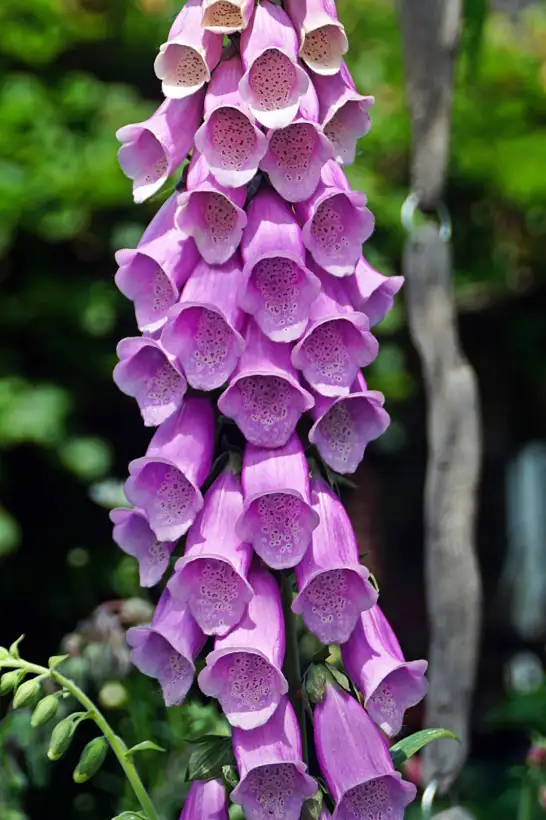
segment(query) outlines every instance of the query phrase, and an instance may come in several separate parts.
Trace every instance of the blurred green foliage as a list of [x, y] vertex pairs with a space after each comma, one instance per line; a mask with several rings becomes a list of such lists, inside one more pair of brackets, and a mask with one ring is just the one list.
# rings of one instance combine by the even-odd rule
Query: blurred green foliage
[[[117, 167], [115, 129], [148, 116], [161, 98], [151, 63], [179, 5], [171, 0], [4, 0], [0, 5], [0, 322], [3, 337], [0, 351], [0, 580], [1, 621], [8, 641], [25, 628], [39, 656], [54, 652], [62, 636], [106, 598], [127, 598], [139, 592], [135, 561], [121, 554], [111, 545], [105, 507], [117, 505], [127, 460], [143, 452], [147, 437], [132, 401], [118, 394], [111, 382], [116, 340], [135, 331], [131, 308], [113, 287], [114, 249], [134, 245], [158, 203], [134, 207], [129, 184]], [[537, 288], [546, 276], [542, 254], [546, 235], [546, 12], [542, 4], [531, 7], [515, 22], [486, 10], [485, 0], [468, 0], [454, 110], [452, 163], [446, 202], [453, 218], [457, 300], [464, 311], [479, 311], [488, 305]], [[360, 91], [376, 95], [372, 132], [362, 142], [356, 165], [348, 172], [353, 185], [366, 192], [378, 223], [367, 256], [384, 273], [397, 273], [403, 240], [399, 209], [408, 192], [409, 127], [405, 107], [400, 35], [394, 0], [339, 0], [339, 12], [352, 43], [348, 61]], [[169, 750], [169, 757], [144, 755], [145, 769], [165, 818], [175, 817], [184, 795], [181, 737], [218, 728], [217, 712], [196, 702], [166, 714], [153, 683], [109, 664], [107, 638], [75, 652], [74, 665], [97, 692], [128, 742], [150, 736]], [[2, 755], [9, 752], [9, 768], [0, 783], [0, 817], [20, 819], [25, 789], [47, 783], [52, 774], [31, 737], [25, 711], [8, 715], [0, 725]], [[383, 344], [369, 382], [386, 393], [395, 421], [382, 447], [402, 449], [407, 435], [395, 412], [416, 390], [400, 339], [404, 323], [401, 302], [380, 329]], [[119, 774], [107, 765], [93, 787], [59, 793], [59, 816], [93, 820], [126, 805]], [[519, 355], [538, 382], [546, 376], [546, 356], [537, 352], [537, 324], [507, 322], [506, 334], [515, 338]], [[47, 816], [39, 797], [26, 806], [34, 820]], [[497, 805], [496, 818], [514, 816]]]

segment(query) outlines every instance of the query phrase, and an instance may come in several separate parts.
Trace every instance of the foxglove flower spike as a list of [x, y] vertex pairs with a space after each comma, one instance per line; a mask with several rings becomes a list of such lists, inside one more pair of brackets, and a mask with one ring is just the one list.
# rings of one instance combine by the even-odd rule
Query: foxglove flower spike
[[175, 546], [175, 542], [160, 542], [152, 531], [150, 527], [145, 514], [141, 509], [115, 508], [110, 513], [110, 518], [114, 525], [113, 532], [113, 539], [124, 552], [136, 558], [139, 564], [140, 580], [140, 585], [144, 587], [151, 587], [159, 582], [169, 565], [170, 556]]

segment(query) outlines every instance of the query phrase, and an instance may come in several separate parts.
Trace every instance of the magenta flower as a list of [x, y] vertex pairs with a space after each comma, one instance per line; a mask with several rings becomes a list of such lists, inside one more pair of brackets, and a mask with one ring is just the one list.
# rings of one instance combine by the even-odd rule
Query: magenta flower
[[206, 696], [218, 698], [223, 711], [231, 725], [247, 731], [261, 726], [271, 718], [289, 687], [281, 670], [285, 652], [285, 639], [284, 622], [279, 588], [273, 576], [264, 569], [257, 567], [251, 570], [248, 577], [254, 594], [240, 623], [225, 636], [216, 639], [214, 651], [207, 656], [206, 666], [198, 677], [198, 685]]
[[184, 100], [165, 100], [149, 119], [139, 123], [124, 126], [116, 132], [116, 137], [121, 144], [118, 154], [119, 163], [124, 174], [133, 181], [133, 195], [135, 203], [142, 203], [158, 191], [167, 179], [180, 165], [187, 156], [193, 145], [194, 136], [202, 118], [204, 94], [204, 90]]
[[313, 72], [322, 75], [332, 75], [338, 72], [342, 63], [342, 57], [348, 50], [349, 46], [344, 27], [340, 24], [337, 16], [335, 0], [286, 0], [286, 8], [299, 37], [301, 57]]
[[132, 663], [144, 674], [156, 679], [160, 682], [166, 706], [173, 706], [182, 704], [192, 684], [195, 672], [194, 661], [204, 645], [205, 637], [190, 614], [187, 607], [178, 605], [172, 598], [168, 590], [164, 590], [157, 605], [151, 625], [130, 628], [127, 633], [127, 642], [132, 649], [131, 656]]
[[138, 337], [122, 339], [116, 348], [119, 361], [114, 370], [113, 380], [121, 391], [137, 400], [145, 426], [157, 426], [167, 419], [174, 411], [180, 407], [187, 388], [187, 384], [181, 369], [173, 357], [169, 357], [159, 342], [151, 338]]
[[315, 745], [320, 766], [336, 805], [333, 820], [366, 820], [385, 817], [391, 820], [403, 820], [404, 808], [415, 798], [416, 786], [401, 779], [401, 774], [395, 771], [387, 744], [369, 716], [356, 700], [333, 684], [327, 686], [324, 699], [316, 705], [314, 712], [314, 727]]
[[114, 525], [113, 532], [113, 539], [125, 553], [136, 558], [139, 565], [140, 585], [144, 587], [152, 587], [160, 581], [169, 564], [171, 554], [175, 546], [175, 542], [159, 542], [150, 528], [147, 518], [143, 511], [137, 509], [117, 508], [110, 511], [110, 518]]
[[203, 505], [203, 500], [199, 488], [210, 472], [214, 439], [214, 415], [211, 405], [203, 398], [188, 398], [184, 402], [181, 409], [159, 427], [152, 438], [145, 456], [132, 461], [129, 466], [130, 476], [125, 485], [125, 493], [130, 502], [145, 511], [152, 530], [160, 541], [175, 541], [186, 532]]
[[367, 315], [371, 326], [381, 322], [393, 306], [395, 296], [403, 286], [404, 276], [395, 276], [387, 277], [377, 271], [361, 256], [354, 274], [345, 280], [349, 296], [354, 307]]
[[267, 149], [267, 141], [265, 136], [255, 123], [254, 117], [240, 95], [238, 87], [244, 72], [240, 57], [236, 55], [218, 65], [207, 89], [204, 108], [205, 112], [205, 121], [195, 134], [195, 144], [198, 151], [204, 156], [215, 179], [222, 185], [229, 187], [245, 186], [253, 177], [258, 170], [258, 166]]
[[295, 570], [299, 593], [292, 606], [294, 612], [301, 615], [307, 626], [324, 644], [341, 643], [347, 641], [356, 625], [361, 612], [370, 608], [377, 602], [378, 593], [369, 581], [369, 571], [359, 564], [358, 547], [350, 520], [342, 504], [332, 490], [320, 479], [313, 479], [311, 483], [312, 506], [319, 516], [320, 523], [313, 533], [311, 544]]
[[176, 195], [172, 195], [162, 206], [144, 233], [136, 249], [123, 249], [118, 251], [115, 256], [119, 269], [115, 277], [116, 284], [123, 295], [134, 302], [136, 318], [140, 330], [150, 332], [158, 330], [166, 321], [169, 308], [178, 300], [180, 287], [184, 284], [200, 258], [194, 239], [182, 233], [175, 227], [174, 219], [177, 206]]
[[298, 202], [308, 199], [316, 190], [324, 164], [333, 157], [333, 148], [331, 142], [325, 135], [319, 121], [319, 101], [314, 87], [311, 81], [306, 94], [301, 98], [298, 112], [295, 120], [283, 128], [269, 130], [267, 137], [267, 152], [260, 163], [260, 168], [268, 174], [272, 185], [283, 198], [289, 202]]
[[307, 460], [297, 434], [293, 434], [285, 446], [274, 450], [246, 445], [243, 464], [242, 480], [244, 495], [244, 511], [237, 524], [237, 531], [242, 539], [251, 543], [255, 551], [266, 564], [276, 570], [293, 567], [301, 560], [311, 541], [311, 533], [319, 524], [318, 514], [311, 508]]
[[250, 202], [247, 209], [247, 225], [244, 232], [241, 249], [244, 265], [245, 284], [241, 291], [240, 302], [244, 310], [252, 315], [263, 333], [274, 341], [285, 342], [297, 339], [305, 329], [309, 315], [309, 307], [320, 291], [320, 281], [305, 267], [305, 250], [301, 236], [301, 230], [289, 204], [271, 189], [263, 188]]
[[376, 724], [388, 735], [392, 737], [401, 731], [405, 710], [420, 702], [427, 693], [427, 682], [425, 676], [427, 665], [425, 660], [406, 662], [399, 643], [388, 621], [377, 604], [376, 605], [362, 614], [356, 627], [348, 641], [342, 648], [343, 661], [348, 673], [362, 692], [367, 711]]
[[182, 813], [179, 820], [229, 820], [226, 795], [224, 786], [221, 780], [210, 780], [208, 781], [193, 781], [187, 795]]
[[181, 99], [197, 93], [211, 78], [211, 73], [218, 63], [222, 53], [223, 37], [206, 29], [202, 25], [203, 12], [201, 0], [186, 0], [185, 4], [173, 23], [166, 43], [162, 44], [154, 63], [155, 74], [162, 82], [162, 90], [167, 98]]
[[347, 395], [361, 367], [369, 364], [376, 358], [379, 346], [377, 340], [369, 331], [369, 321], [364, 313], [353, 311], [348, 304], [349, 299], [342, 281], [330, 276], [311, 262], [309, 267], [319, 278], [322, 286], [320, 294], [310, 307], [310, 318], [308, 328], [298, 343], [294, 346], [291, 357], [293, 365], [302, 372], [308, 383], [319, 393], [326, 396]]
[[358, 93], [346, 64], [342, 62], [340, 72], [332, 76], [314, 76], [314, 82], [320, 105], [320, 120], [323, 126], [325, 135], [329, 138], [334, 148], [334, 157], [336, 161], [349, 166], [355, 161], [357, 141], [368, 133], [371, 127], [371, 121], [369, 110], [375, 101], [373, 96], [364, 96]]
[[310, 80], [306, 73], [298, 64], [298, 45], [297, 36], [287, 15], [280, 7], [267, 0], [262, 0], [257, 6], [248, 26], [241, 35], [240, 50], [245, 73], [239, 85], [241, 95], [258, 121], [267, 128], [282, 128], [289, 124], [296, 116], [301, 98], [307, 90]]
[[243, 510], [243, 499], [240, 480], [228, 467], [212, 485], [206, 494], [203, 508], [188, 532], [184, 557], [177, 561], [174, 574], [168, 585], [173, 597], [188, 604], [191, 613], [204, 633], [208, 635], [223, 635], [239, 623], [254, 593], [247, 579], [253, 553], [250, 545], [242, 542], [235, 532], [235, 525]]
[[290, 360], [290, 349], [288, 345], [272, 342], [262, 333], [254, 322], [249, 321], [246, 334], [246, 347], [239, 361], [238, 367], [228, 387], [218, 400], [218, 407], [221, 413], [234, 420], [247, 440], [254, 445], [271, 448], [284, 446], [294, 431], [301, 414], [310, 409], [314, 403], [312, 396], [301, 386]]
[[245, 29], [249, 22], [254, 9], [254, 0], [203, 0], [203, 14], [202, 23], [203, 27], [210, 31], [224, 35], [233, 33]]
[[161, 339], [162, 344], [184, 371], [189, 384], [195, 389], [212, 390], [224, 384], [233, 371], [244, 348], [244, 340], [241, 334], [245, 317], [237, 302], [243, 279], [239, 257], [236, 253], [229, 261], [220, 266], [211, 266], [201, 259], [185, 286], [180, 301], [169, 311], [169, 320], [163, 329]]
[[373, 232], [374, 224], [373, 216], [366, 206], [367, 199], [363, 193], [351, 191], [343, 171], [335, 161], [329, 161], [322, 170], [320, 181], [314, 194], [306, 201], [295, 204], [295, 211], [302, 228], [302, 237], [305, 245], [311, 253], [318, 265], [335, 276], [345, 276], [353, 274], [362, 250], [362, 245]]
[[187, 177], [187, 190], [178, 196], [178, 209], [175, 220], [178, 229], [194, 238], [200, 253], [204, 260], [212, 265], [220, 265], [227, 261], [238, 248], [247, 219], [242, 209], [246, 198], [246, 188], [224, 188], [216, 182], [204, 157], [194, 150]]
[[317, 784], [307, 773], [307, 768], [302, 761], [301, 739], [295, 714], [287, 698], [283, 698], [272, 718], [265, 725], [250, 731], [233, 729], [233, 747], [241, 781], [231, 794], [231, 801], [242, 806], [246, 820], [269, 820], [278, 818], [284, 820], [299, 820], [303, 802], [317, 792]]
[[362, 460], [368, 443], [382, 435], [390, 424], [390, 417], [383, 407], [385, 397], [377, 391], [368, 391], [363, 375], [359, 372], [349, 395], [336, 398], [315, 395], [315, 404], [312, 413], [315, 422], [309, 433], [309, 441], [316, 446], [323, 460], [336, 472], [342, 474], [354, 473]]

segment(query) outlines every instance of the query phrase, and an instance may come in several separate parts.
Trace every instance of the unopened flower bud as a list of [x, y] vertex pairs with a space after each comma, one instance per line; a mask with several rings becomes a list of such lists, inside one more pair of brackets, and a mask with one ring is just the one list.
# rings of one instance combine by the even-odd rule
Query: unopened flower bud
[[16, 709], [33, 705], [38, 697], [40, 692], [40, 684], [36, 679], [32, 679], [21, 684], [15, 693], [13, 700], [13, 707]]
[[7, 695], [13, 691], [18, 682], [20, 675], [19, 670], [13, 670], [8, 672], [4, 673], [0, 679], [0, 696]]
[[526, 765], [543, 769], [546, 769], [546, 746], [536, 745], [532, 745], [529, 749], [526, 758]]
[[73, 774], [73, 778], [76, 783], [84, 783], [96, 774], [104, 761], [109, 748], [109, 744], [103, 736], [92, 739], [84, 748], [77, 766]]
[[70, 717], [63, 720], [53, 729], [47, 754], [48, 758], [53, 761], [61, 758], [67, 750], [71, 742], [75, 732], [75, 723]]
[[322, 701], [324, 697], [328, 683], [332, 681], [332, 676], [326, 667], [321, 664], [311, 664], [306, 674], [305, 683], [305, 688], [310, 701], [316, 704]]
[[31, 726], [34, 728], [44, 725], [52, 719], [56, 715], [58, 708], [58, 698], [54, 695], [48, 695], [39, 701], [34, 710], [31, 720]]

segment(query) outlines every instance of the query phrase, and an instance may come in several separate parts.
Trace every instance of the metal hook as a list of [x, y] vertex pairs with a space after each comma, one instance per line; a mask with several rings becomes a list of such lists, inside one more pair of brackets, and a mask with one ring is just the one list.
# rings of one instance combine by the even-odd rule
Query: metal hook
[[[415, 212], [420, 206], [420, 197], [416, 192], [410, 193], [402, 205], [401, 210], [401, 221], [404, 228], [408, 233], [412, 233], [415, 226], [414, 220], [415, 216]], [[446, 205], [442, 202], [438, 202], [434, 209], [439, 223], [438, 228], [440, 237], [442, 241], [447, 242], [451, 239], [452, 233], [452, 224], [450, 215]]]
[[421, 808], [423, 820], [427, 820], [431, 817], [432, 807], [438, 789], [439, 783], [436, 779], [432, 779], [427, 786], [423, 794], [421, 804]]

